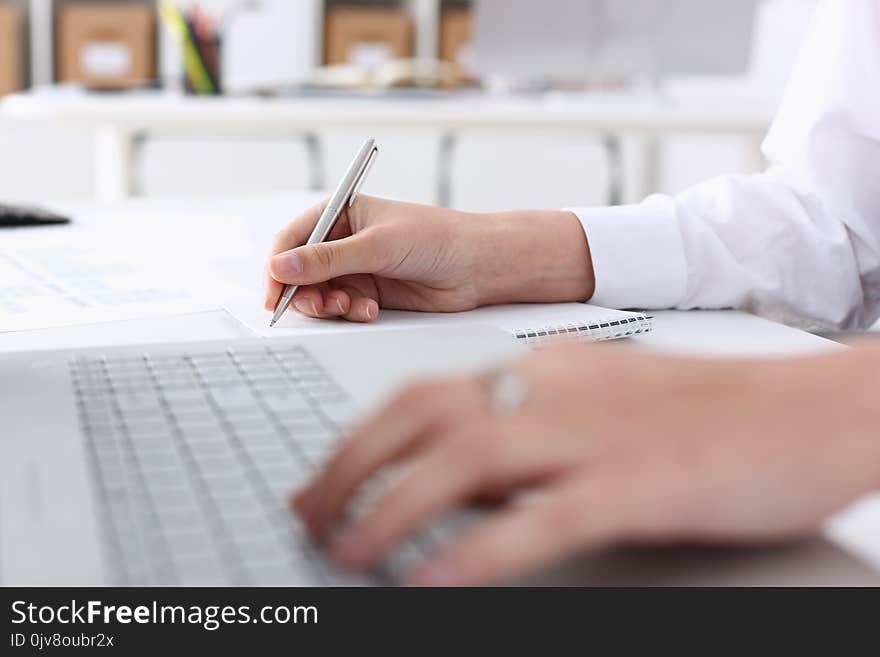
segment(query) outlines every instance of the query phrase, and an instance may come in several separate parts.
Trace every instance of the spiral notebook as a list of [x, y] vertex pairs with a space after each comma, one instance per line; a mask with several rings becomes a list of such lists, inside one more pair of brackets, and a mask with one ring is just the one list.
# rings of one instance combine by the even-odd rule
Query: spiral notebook
[[491, 325], [507, 331], [515, 340], [533, 345], [557, 339], [572, 338], [594, 341], [616, 340], [646, 333], [653, 331], [652, 317], [644, 313], [613, 310], [583, 303], [564, 303], [560, 304], [522, 304], [485, 307], [462, 313], [427, 313], [387, 310], [382, 310], [378, 319], [371, 324], [354, 324], [340, 320], [318, 320], [305, 317], [294, 312], [288, 312], [273, 329], [268, 329], [268, 314], [262, 311], [244, 310], [240, 308], [227, 308], [230, 312], [258, 334], [266, 336], [301, 335], [354, 331], [431, 327], [466, 323]]
[[566, 303], [562, 304], [525, 304], [487, 307], [461, 314], [441, 316], [431, 314], [431, 319], [425, 318], [428, 322], [444, 323], [451, 321], [491, 324], [507, 331], [518, 341], [528, 344], [537, 344], [563, 338], [571, 338], [593, 341], [603, 341], [620, 339], [651, 332], [653, 328], [653, 318], [645, 313], [620, 311], [582, 303]]
[[525, 343], [536, 344], [562, 337], [596, 341], [606, 341], [626, 338], [651, 332], [653, 328], [653, 317], [643, 313], [616, 311], [584, 304], [579, 304], [582, 308], [572, 309], [572, 315], [544, 318], [539, 323], [532, 322], [530, 326], [521, 325], [517, 328], [507, 328], [516, 339]]

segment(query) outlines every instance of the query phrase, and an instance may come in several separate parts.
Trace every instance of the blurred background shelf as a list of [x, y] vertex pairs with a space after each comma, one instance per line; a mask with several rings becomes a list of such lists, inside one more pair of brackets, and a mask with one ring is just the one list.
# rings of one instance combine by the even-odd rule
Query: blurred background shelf
[[[241, 120], [221, 138], [207, 129], [158, 133], [140, 145], [133, 188], [141, 195], [207, 194], [222, 188], [226, 194], [264, 193], [313, 188], [345, 167], [352, 151], [371, 127], [383, 146], [383, 163], [371, 177], [368, 192], [428, 203], [443, 202], [470, 210], [605, 204], [615, 176], [623, 181], [614, 199], [630, 203], [653, 191], [673, 192], [716, 174], [731, 172], [751, 173], [763, 167], [756, 147], [777, 102], [816, 0], [762, 0], [750, 70], [736, 77], [677, 77], [664, 80], [664, 96], [686, 116], [738, 113], [748, 130], [676, 130], [645, 143], [644, 133], [607, 116], [604, 124], [592, 121], [608, 102], [607, 94], [570, 98], [564, 93], [546, 95], [544, 105], [593, 104], [578, 122], [554, 124], [536, 121], [503, 131], [485, 122], [457, 128], [451, 149], [449, 123], [412, 120], [399, 130], [390, 120], [362, 125], [312, 116], [311, 132], [321, 145], [320, 170], [316, 171], [314, 143], [289, 133], [243, 130]], [[326, 59], [332, 16], [370, 11], [399, 17], [378, 22], [378, 34], [366, 29], [336, 48], [348, 57], [369, 62], [402, 52], [382, 43], [398, 41], [386, 34], [409, 31], [401, 50], [427, 61], [439, 57], [469, 65], [470, 3], [445, 0], [400, 0], [389, 2], [322, 0], [261, 0], [263, 9], [280, 11], [278, 21], [252, 11], [234, 22], [240, 46], [230, 45], [233, 87], [245, 88], [256, 65], [267, 86], [274, 80], [294, 82], [311, 77]], [[21, 112], [3, 111], [0, 99], [0, 198], [26, 200], [102, 197], [108, 178], [101, 164], [108, 149], [107, 130], [96, 130], [94, 122], [67, 120], [23, 120]], [[19, 10], [18, 40], [0, 37], [0, 46], [20, 52], [19, 75], [6, 76], [6, 92], [23, 87], [34, 92], [9, 98], [49, 112], [71, 102], [88, 103], [91, 110], [113, 112], [126, 94], [91, 94], [75, 88], [48, 88], [60, 79], [59, 57], [71, 59], [56, 48], [59, 12], [66, 7], [89, 6], [102, 10], [119, 5], [155, 10], [152, 0], [0, 0], [0, 8]], [[154, 74], [175, 110], [194, 99], [178, 98], [182, 91], [179, 49], [157, 20], [152, 42]], [[210, 116], [227, 117], [255, 99], [248, 97], [195, 103], [202, 129], [211, 125]], [[286, 96], [259, 106], [300, 118], [309, 112], [303, 97]], [[393, 117], [394, 98], [373, 97], [370, 116]], [[339, 95], [339, 114], [353, 117], [363, 97]], [[629, 111], [644, 117], [652, 110], [638, 97], [627, 100]], [[608, 157], [608, 129], [616, 129], [617, 160]], [[413, 102], [412, 112], [432, 116], [431, 101]], [[254, 48], [247, 46], [247, 34], [265, 35]], [[222, 0], [202, 0], [206, 8], [229, 5]], [[97, 49], [113, 62], [114, 49]], [[502, 94], [494, 99], [502, 105], [511, 101]], [[10, 60], [0, 53], [0, 68]], [[738, 0], [710, 0], [722, 4]]]
[[[327, 61], [325, 45], [328, 29], [335, 28], [329, 39], [336, 55], [328, 59], [333, 63], [340, 63], [339, 53], [345, 54], [346, 36], [354, 38], [373, 28], [376, 43], [383, 41], [400, 46], [391, 54], [431, 59], [441, 55], [451, 58], [457, 54], [451, 42], [442, 43], [442, 35], [456, 39], [467, 34], [469, 1], [465, 0], [255, 0], [260, 9], [290, 19], [290, 23], [277, 27], [292, 30], [308, 29], [309, 56], [298, 65], [313, 68]], [[58, 48], [61, 13], [72, 6], [89, 11], [136, 7], [156, 12], [155, 0], [0, 0], [0, 26], [5, 16], [15, 11], [20, 20], [13, 29], [19, 34], [19, 44], [5, 43], [20, 53], [20, 81], [14, 88], [45, 85], [59, 81]], [[165, 79], [180, 71], [176, 50], [162, 29], [151, 31], [150, 37], [154, 43], [153, 63], [157, 72]], [[235, 0], [201, 0], [200, 4], [207, 10], [223, 10], [236, 5]], [[191, 0], [182, 0], [176, 3], [183, 7], [194, 4]], [[308, 25], [296, 25], [299, 20], [306, 21]], [[0, 88], [0, 94], [11, 90]]]

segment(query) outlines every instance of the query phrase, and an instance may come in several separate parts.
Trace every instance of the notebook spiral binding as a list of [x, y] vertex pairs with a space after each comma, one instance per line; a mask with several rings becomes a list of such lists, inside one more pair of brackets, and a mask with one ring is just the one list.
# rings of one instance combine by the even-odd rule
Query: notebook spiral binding
[[528, 329], [520, 329], [513, 332], [514, 338], [527, 344], [538, 344], [557, 339], [571, 338], [580, 340], [605, 341], [625, 338], [647, 333], [653, 331], [653, 317], [645, 314], [639, 314], [624, 318], [587, 324], [571, 323], [563, 325]]

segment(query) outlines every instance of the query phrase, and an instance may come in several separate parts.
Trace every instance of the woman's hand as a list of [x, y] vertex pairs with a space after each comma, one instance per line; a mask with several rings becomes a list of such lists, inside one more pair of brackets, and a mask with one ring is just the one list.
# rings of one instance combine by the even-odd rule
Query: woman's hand
[[411, 575], [411, 583], [423, 585], [469, 585], [499, 581], [534, 570], [569, 555], [622, 542], [712, 541], [737, 542], [775, 541], [811, 532], [828, 516], [867, 491], [880, 486], [880, 411], [876, 402], [880, 381], [880, 351], [863, 350], [788, 361], [710, 361], [663, 358], [609, 347], [566, 344], [528, 357], [513, 368], [529, 392], [519, 410], [495, 410], [484, 380], [477, 378], [442, 380], [409, 388], [354, 433], [316, 480], [292, 501], [315, 535], [327, 538], [359, 487], [383, 466], [406, 462], [405, 474], [367, 512], [329, 545], [333, 556], [343, 565], [360, 569], [374, 565], [399, 541], [438, 515], [479, 498], [508, 500]]
[[265, 309], [274, 310], [284, 284], [300, 285], [292, 305], [302, 313], [319, 318], [340, 317], [359, 322], [375, 320], [380, 307], [422, 311], [449, 312], [464, 311], [483, 305], [512, 302], [585, 301], [593, 295], [593, 275], [588, 246], [581, 226], [574, 214], [566, 212], [522, 212], [491, 214], [474, 214], [360, 196], [354, 206], [344, 211], [326, 243], [304, 246], [325, 205], [315, 206], [301, 215], [276, 236], [267, 267]]

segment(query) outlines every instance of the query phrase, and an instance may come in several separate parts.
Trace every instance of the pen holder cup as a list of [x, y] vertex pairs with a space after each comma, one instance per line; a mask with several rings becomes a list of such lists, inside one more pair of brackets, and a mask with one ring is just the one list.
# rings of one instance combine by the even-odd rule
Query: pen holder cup
[[219, 35], [208, 39], [199, 40], [197, 45], [193, 42], [183, 44], [184, 60], [183, 86], [186, 94], [193, 95], [222, 95], [222, 75], [221, 60], [223, 39]]

